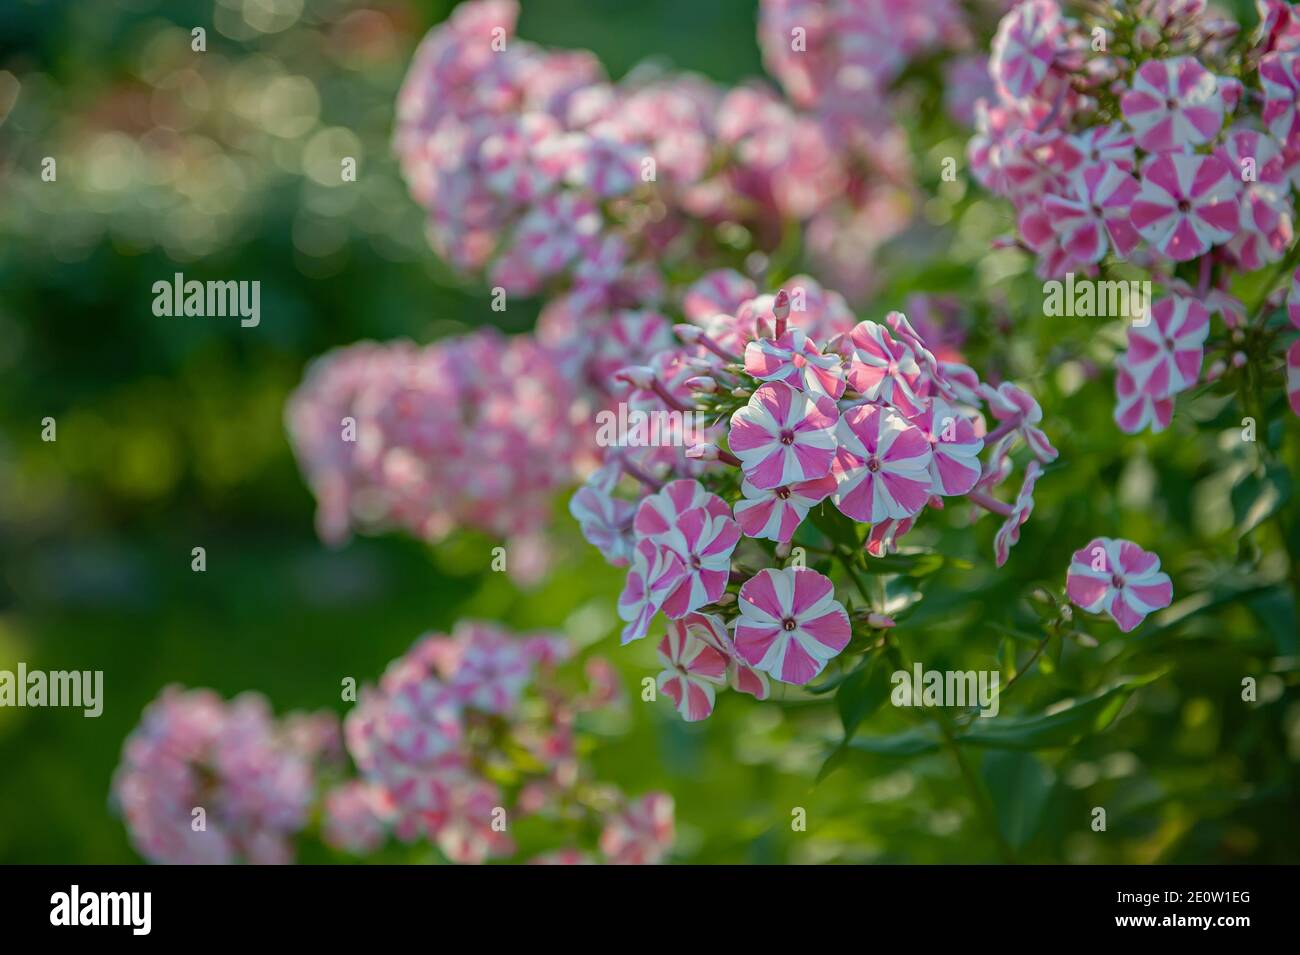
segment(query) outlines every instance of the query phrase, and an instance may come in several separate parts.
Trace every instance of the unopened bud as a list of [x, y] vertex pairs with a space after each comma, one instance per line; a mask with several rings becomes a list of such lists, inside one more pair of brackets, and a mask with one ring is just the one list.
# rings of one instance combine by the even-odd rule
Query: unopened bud
[[617, 381], [626, 382], [639, 389], [649, 389], [653, 387], [655, 380], [655, 373], [651, 367], [640, 365], [632, 365], [620, 369], [613, 374], [613, 378]]
[[719, 448], [715, 445], [700, 443], [691, 447], [686, 450], [685, 455], [688, 459], [706, 461], [714, 461], [718, 460], [719, 454]]
[[1226, 363], [1223, 359], [1218, 359], [1211, 364], [1205, 373], [1205, 379], [1207, 382], [1216, 380], [1222, 376], [1228, 367]]
[[781, 560], [787, 559], [792, 551], [792, 543], [787, 541], [778, 543], [775, 548], [775, 556]]
[[1236, 351], [1231, 357], [1231, 362], [1234, 367], [1239, 369], [1244, 367], [1248, 363], [1247, 355], [1241, 351]]
[[724, 592], [715, 603], [720, 606], [726, 606], [736, 602], [736, 594], [729, 592]]
[[892, 628], [897, 624], [890, 616], [873, 611], [867, 615], [867, 625], [875, 629], [887, 629]]
[[687, 344], [692, 344], [697, 343], [704, 334], [704, 330], [694, 324], [682, 323], [673, 325], [673, 331], [681, 341]]
[[713, 393], [718, 390], [718, 386], [717, 382], [714, 378], [707, 376], [696, 376], [685, 380], [685, 386], [695, 391], [705, 393]]
[[751, 392], [743, 387], [739, 386], [731, 390], [731, 395], [736, 397], [747, 398], [751, 396]]
[[776, 293], [772, 309], [774, 317], [780, 320], [788, 318], [791, 306], [790, 297], [783, 288]]

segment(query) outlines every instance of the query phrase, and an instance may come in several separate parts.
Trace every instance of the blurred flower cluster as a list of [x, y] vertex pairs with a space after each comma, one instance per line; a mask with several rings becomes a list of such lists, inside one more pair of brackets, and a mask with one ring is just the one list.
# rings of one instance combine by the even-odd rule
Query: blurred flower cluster
[[526, 336], [508, 338], [488, 328], [463, 337], [443, 339], [422, 348], [406, 342], [353, 345], [317, 359], [286, 407], [286, 425], [304, 473], [318, 500], [318, 532], [332, 544], [345, 540], [351, 528], [400, 527], [425, 539], [439, 539], [457, 527], [474, 528], [521, 544], [534, 538], [546, 525], [554, 492], [571, 483], [585, 446], [573, 420], [590, 418], [550, 351]]
[[[1287, 3], [1259, 0], [1260, 28], [1248, 38], [1236, 23], [1211, 13], [1203, 0], [1080, 4], [1080, 17], [1069, 18], [1055, 0], [1025, 0], [1005, 16], [997, 32], [988, 68], [997, 95], [982, 106], [969, 157], [976, 180], [1016, 205], [1019, 243], [1035, 256], [1043, 279], [1077, 274], [1114, 278], [1116, 264], [1136, 265], [1165, 295], [1128, 327], [1128, 349], [1115, 361], [1116, 421], [1126, 433], [1169, 426], [1176, 396], [1204, 382], [1220, 381], [1226, 391], [1257, 391], [1280, 383], [1285, 323], [1277, 320], [1278, 280], [1297, 265], [1293, 187], [1300, 179], [1300, 23]], [[1250, 307], [1238, 297], [1236, 277], [1275, 264], [1277, 273]], [[1300, 345], [1292, 343], [1285, 356], [1291, 405], [1300, 414]]]
[[[549, 841], [561, 833], [567, 842], [532, 859], [542, 863], [654, 864], [673, 849], [674, 827], [672, 799], [658, 792], [631, 799], [609, 785], [592, 780], [582, 761], [581, 714], [620, 703], [620, 689], [612, 668], [598, 657], [586, 661], [587, 688], [576, 693], [558, 670], [573, 657], [573, 644], [564, 636], [547, 633], [518, 636], [492, 623], [461, 622], [450, 635], [427, 635], [388, 667], [377, 686], [363, 688], [341, 731], [333, 714], [294, 714], [276, 721], [265, 698], [249, 692], [227, 703], [211, 691], [168, 687], [148, 708], [127, 741], [113, 784], [113, 797], [137, 850], [149, 861], [175, 864], [292, 863], [295, 841], [319, 821], [319, 838], [338, 851], [359, 855], [379, 853], [392, 833], [403, 843], [431, 843], [450, 862], [479, 863], [516, 854], [515, 826], [523, 819], [542, 819]], [[347, 780], [342, 773], [343, 743], [360, 776]]]
[[286, 863], [294, 860], [293, 838], [307, 823], [316, 788], [316, 763], [339, 754], [337, 721], [330, 715], [297, 715], [276, 721], [265, 698], [249, 692], [227, 702], [211, 691], [168, 687], [146, 708], [140, 724], [126, 740], [112, 786], [112, 800], [124, 820], [136, 850], [149, 861], [166, 864]]

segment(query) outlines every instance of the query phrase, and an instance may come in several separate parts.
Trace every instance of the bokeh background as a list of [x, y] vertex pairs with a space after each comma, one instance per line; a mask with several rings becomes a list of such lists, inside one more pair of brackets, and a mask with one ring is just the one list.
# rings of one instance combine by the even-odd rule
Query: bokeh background
[[[540, 302], [492, 312], [485, 289], [460, 281], [435, 260], [389, 151], [394, 97], [417, 41], [453, 4], [348, 0], [124, 0], [105, 3], [6, 0], [0, 17], [0, 668], [103, 669], [107, 702], [99, 720], [72, 710], [0, 709], [0, 862], [137, 862], [107, 797], [122, 740], [166, 683], [265, 692], [277, 708], [343, 710], [340, 679], [371, 680], [418, 636], [467, 616], [496, 618], [516, 628], [561, 627], [618, 665], [630, 693], [655, 670], [650, 642], [618, 650], [613, 603], [623, 576], [582, 542], [559, 501], [554, 563], [542, 584], [523, 590], [489, 569], [492, 540], [464, 534], [434, 548], [394, 533], [327, 550], [313, 535], [313, 504], [283, 436], [282, 409], [310, 357], [363, 338], [431, 340], [491, 323], [511, 332], [531, 328]], [[1041, 310], [1025, 256], [989, 252], [991, 238], [1010, 224], [1006, 210], [958, 183], [939, 182], [939, 159], [962, 155], [963, 131], [934, 108], [941, 89], [924, 85], [907, 120], [923, 190], [912, 228], [885, 250], [866, 318], [918, 291], [950, 293], [964, 307], [969, 352], [996, 346], [1004, 372], [1034, 386], [1063, 459], [1039, 485], [1037, 510], [1006, 569], [993, 573], [989, 526], [977, 534], [935, 529], [932, 541], [955, 560], [925, 580], [926, 597], [905, 623], [926, 666], [992, 666], [1028, 638], [1034, 616], [1020, 598], [1040, 582], [1060, 588], [1070, 552], [1096, 534], [1122, 535], [1160, 552], [1180, 602], [1129, 639], [1109, 631], [1098, 649], [1068, 645], [1016, 691], [1022, 712], [1129, 678], [1141, 688], [1116, 694], [1105, 732], [978, 760], [998, 804], [999, 825], [1024, 862], [1300, 861], [1300, 690], [1295, 597], [1300, 526], [1290, 489], [1300, 435], [1281, 404], [1263, 408], [1261, 429], [1277, 460], [1264, 472], [1234, 433], [1233, 408], [1209, 395], [1189, 403], [1190, 427], [1133, 439], [1112, 426], [1110, 383], [1094, 374], [1119, 343], [1078, 320], [1020, 320]], [[667, 706], [630, 702], [589, 753], [599, 776], [630, 792], [666, 789], [677, 801], [677, 862], [990, 861], [997, 856], [945, 756], [861, 749], [817, 779], [842, 720], [833, 703], [759, 704], [730, 693], [707, 724], [686, 727]], [[729, 83], [760, 74], [753, 0], [526, 0], [518, 34], [543, 45], [592, 49], [615, 78], [650, 57]], [[151, 284], [183, 269], [187, 278], [260, 279], [263, 322], [154, 317]], [[911, 725], [886, 706], [862, 730], [882, 739]], [[338, 156], [359, 158], [359, 182], [340, 188]], [[39, 180], [42, 157], [58, 157], [58, 184]], [[208, 53], [190, 53], [191, 27], [208, 29]], [[1091, 807], [1108, 808], [1108, 832], [1090, 831]], [[1245, 675], [1260, 681], [1257, 703], [1240, 701]], [[190, 571], [192, 547], [207, 548], [207, 572]], [[790, 831], [794, 806], [808, 810], [808, 832]], [[57, 419], [58, 442], [39, 440], [44, 417]], [[334, 860], [324, 846], [307, 844], [304, 860]]]

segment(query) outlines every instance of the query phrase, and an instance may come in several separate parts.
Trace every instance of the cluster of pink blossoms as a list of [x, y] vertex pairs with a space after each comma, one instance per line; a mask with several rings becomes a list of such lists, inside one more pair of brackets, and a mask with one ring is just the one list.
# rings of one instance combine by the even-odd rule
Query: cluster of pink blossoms
[[[1015, 204], [1020, 243], [1037, 257], [1040, 277], [1105, 275], [1111, 262], [1124, 261], [1146, 269], [1166, 294], [1128, 331], [1128, 348], [1116, 362], [1116, 422], [1128, 433], [1168, 427], [1177, 393], [1259, 361], [1266, 376], [1276, 374], [1271, 349], [1276, 333], [1229, 292], [1232, 277], [1282, 260], [1294, 246], [1294, 190], [1300, 178], [1300, 23], [1290, 6], [1277, 0], [1259, 0], [1262, 27], [1247, 43], [1236, 24], [1210, 15], [1203, 0], [1152, 0], [1092, 7], [1090, 15], [1078, 20], [1065, 16], [1056, 0], [1025, 0], [1005, 16], [997, 32], [988, 67], [997, 95], [982, 107], [968, 154], [976, 180]], [[1291, 382], [1300, 376], [1300, 348], [1293, 344], [1285, 356]], [[1211, 342], [1211, 314], [1220, 317], [1224, 331]], [[1207, 347], [1222, 352], [1203, 372]], [[1288, 387], [1293, 408], [1300, 410], [1294, 387]]]
[[571, 482], [584, 449], [573, 417], [588, 418], [574, 389], [549, 350], [527, 337], [507, 338], [487, 329], [420, 348], [408, 342], [357, 344], [317, 359], [287, 405], [286, 423], [298, 460], [318, 503], [317, 530], [327, 542], [342, 542], [352, 528], [400, 527], [424, 538], [437, 540], [459, 526], [473, 528], [521, 543], [534, 542], [549, 520], [552, 496]]
[[[359, 853], [375, 850], [391, 831], [401, 841], [431, 840], [453, 862], [478, 863], [515, 854], [513, 821], [522, 816], [543, 816], [558, 830], [570, 830], [576, 840], [587, 823], [600, 824], [599, 857], [614, 864], [660, 862], [673, 845], [672, 801], [659, 793], [629, 800], [612, 788], [585, 780], [578, 757], [575, 721], [581, 712], [608, 704], [618, 697], [618, 686], [607, 663], [588, 661], [589, 691], [578, 696], [564, 690], [555, 670], [573, 654], [569, 640], [553, 633], [519, 637], [487, 622], [461, 622], [450, 636], [426, 635], [388, 668], [376, 687], [366, 687], [343, 725], [347, 748], [362, 777], [327, 794], [324, 837], [338, 848]], [[539, 861], [559, 862], [597, 861], [583, 850], [572, 846]]]
[[125, 741], [121, 762], [112, 781], [112, 799], [127, 826], [134, 847], [149, 861], [165, 864], [282, 864], [294, 860], [293, 838], [306, 824], [315, 793], [315, 761], [338, 754], [338, 722], [330, 715], [296, 715], [277, 722], [263, 697], [248, 692], [227, 703], [211, 691], [168, 687], [146, 708], [140, 724]]
[[[996, 562], [1003, 565], [1032, 511], [1034, 483], [1057, 453], [1041, 428], [1042, 410], [1028, 393], [1008, 381], [994, 388], [963, 364], [938, 359], [902, 313], [891, 312], [882, 323], [856, 321], [840, 298], [809, 281], [786, 292], [736, 300], [752, 291], [726, 272], [707, 275], [683, 299], [688, 322], [675, 328], [680, 344], [616, 373], [629, 398], [663, 414], [699, 412], [716, 421], [693, 448], [609, 446], [604, 464], [575, 494], [569, 507], [587, 539], [612, 563], [630, 568], [618, 606], [624, 643], [644, 637], [660, 611], [671, 622], [659, 648], [664, 667], [658, 683], [688, 721], [708, 717], [718, 688], [730, 686], [764, 699], [772, 681], [806, 685], [848, 644], [852, 624], [828, 577], [799, 565], [744, 571], [755, 561], [789, 556], [794, 535], [814, 507], [833, 507], [854, 523], [870, 525], [864, 549], [875, 558], [894, 550], [924, 511], [957, 496], [1004, 519], [994, 538]], [[1011, 451], [1022, 443], [1028, 453], [1014, 501], [1001, 501], [993, 493], [1016, 470]], [[870, 626], [890, 625], [877, 614]], [[745, 541], [772, 541], [763, 548]]]

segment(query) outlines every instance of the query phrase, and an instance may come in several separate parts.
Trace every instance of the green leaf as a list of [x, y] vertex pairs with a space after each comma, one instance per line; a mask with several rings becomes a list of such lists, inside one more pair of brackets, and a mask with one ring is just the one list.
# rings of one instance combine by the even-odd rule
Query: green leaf
[[915, 552], [890, 554], [877, 558], [870, 558], [867, 565], [869, 571], [877, 573], [896, 573], [916, 577], [926, 576], [935, 572], [943, 567], [946, 561], [942, 554], [934, 553]]
[[857, 667], [841, 684], [836, 695], [836, 703], [843, 727], [845, 741], [851, 739], [862, 720], [876, 711], [889, 696], [891, 688], [889, 668], [878, 656]]
[[1030, 842], [1039, 829], [1055, 783], [1053, 772], [1031, 752], [994, 750], [985, 756], [981, 771], [994, 806], [998, 828], [1006, 842], [1015, 850], [1022, 849]]
[[1100, 732], [1110, 725], [1134, 690], [1155, 680], [1162, 674], [1157, 673], [1143, 677], [1128, 679], [1091, 695], [1070, 701], [1066, 706], [1055, 705], [1050, 711], [1028, 716], [976, 718], [958, 738], [964, 744], [997, 749], [1030, 750], [1067, 746], [1084, 736]]
[[1245, 475], [1231, 490], [1231, 499], [1238, 536], [1245, 536], [1270, 517], [1290, 499], [1291, 483], [1289, 472], [1279, 464], [1271, 464], [1261, 472], [1252, 472]]
[[810, 510], [810, 517], [813, 525], [834, 543], [848, 548], [856, 552], [861, 546], [856, 523], [842, 513], [828, 500]]
[[857, 737], [848, 743], [847, 747], [852, 750], [875, 755], [896, 756], [913, 756], [936, 752], [940, 746], [940, 738], [932, 725], [925, 725], [887, 736]]

